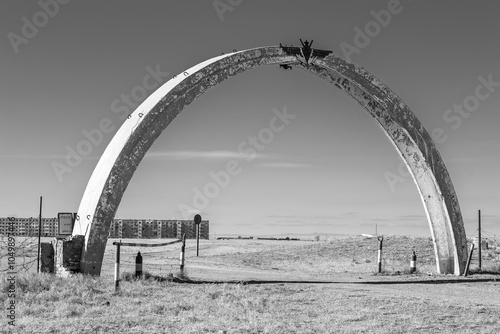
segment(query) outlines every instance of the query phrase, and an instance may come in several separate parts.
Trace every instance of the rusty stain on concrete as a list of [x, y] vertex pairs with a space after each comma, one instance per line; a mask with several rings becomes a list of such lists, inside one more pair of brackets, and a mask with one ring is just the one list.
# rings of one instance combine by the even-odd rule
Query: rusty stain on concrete
[[81, 261], [81, 272], [100, 275], [109, 228], [117, 210], [124, 192], [137, 167], [152, 144], [178, 114], [188, 105], [207, 90], [232, 76], [261, 65], [290, 64], [312, 73], [329, 82], [358, 102], [373, 118], [383, 130], [407, 165], [419, 191], [427, 216], [434, 243], [438, 272], [459, 275], [464, 271], [466, 259], [466, 239], [462, 216], [455, 191], [446, 167], [429, 134], [414, 114], [398, 96], [378, 79], [364, 69], [331, 54], [323, 58], [312, 58], [307, 65], [296, 56], [288, 54], [278, 46], [270, 46], [236, 52], [210, 59], [195, 66], [169, 80], [142, 103], [118, 131], [104, 152], [89, 181], [78, 210], [79, 219], [75, 225], [72, 235], [86, 235]]

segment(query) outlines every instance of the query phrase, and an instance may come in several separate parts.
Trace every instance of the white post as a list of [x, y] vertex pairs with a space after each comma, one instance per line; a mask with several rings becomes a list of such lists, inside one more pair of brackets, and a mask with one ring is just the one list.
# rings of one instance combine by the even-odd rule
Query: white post
[[180, 255], [180, 269], [182, 270], [184, 269], [185, 255], [185, 234], [183, 234], [182, 239], [182, 243]]

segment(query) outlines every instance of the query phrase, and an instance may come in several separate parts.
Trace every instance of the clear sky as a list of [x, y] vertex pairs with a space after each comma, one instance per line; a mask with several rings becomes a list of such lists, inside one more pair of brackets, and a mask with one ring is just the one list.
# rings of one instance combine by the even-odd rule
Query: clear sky
[[[482, 209], [484, 230], [500, 235], [500, 130], [500, 46], [498, 42], [500, 2], [496, 1], [276, 1], [254, 0], [180, 1], [39, 1], [5, 1], [0, 3], [0, 187], [0, 215], [37, 216], [39, 196], [44, 196], [44, 217], [54, 217], [59, 212], [76, 212], [88, 180], [102, 152], [123, 122], [122, 115], [154, 91], [152, 87], [200, 62], [225, 52], [282, 43], [300, 45], [299, 38], [314, 40], [313, 47], [327, 49], [367, 69], [383, 81], [407, 103], [429, 132], [441, 127], [443, 133], [437, 146], [453, 179], [469, 236], [476, 231], [477, 210]], [[202, 207], [201, 216], [211, 222], [211, 233], [251, 235], [283, 233], [374, 233], [376, 223], [381, 234], [431, 235], [414, 181], [400, 167], [401, 159], [382, 131], [360, 106], [329, 84], [296, 68], [290, 71], [268, 66], [245, 72], [209, 90], [181, 113], [159, 137], [141, 164], [125, 192], [116, 218], [183, 219], [182, 204], [193, 207], [196, 194], [212, 181], [211, 174], [225, 170], [228, 160], [238, 159], [242, 171]], [[250, 163], [240, 154], [239, 145], [269, 125], [276, 109], [296, 115]], [[85, 132], [93, 133], [106, 118], [112, 130], [95, 139], [83, 160], [66, 163], [67, 152], [84, 148]], [[63, 172], [53, 169], [63, 164], [68, 167]]]

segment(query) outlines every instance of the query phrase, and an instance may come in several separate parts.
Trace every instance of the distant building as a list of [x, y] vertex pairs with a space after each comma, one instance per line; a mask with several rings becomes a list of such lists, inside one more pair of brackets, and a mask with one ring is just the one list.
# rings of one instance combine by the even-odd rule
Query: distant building
[[[15, 217], [13, 221], [13, 225], [15, 228], [15, 236], [38, 236], [39, 228], [39, 222], [38, 218], [19, 218]], [[58, 229], [58, 218], [42, 218], [42, 223], [41, 236], [53, 236], [57, 235]], [[10, 219], [5, 217], [6, 218], [0, 218], [0, 235], [6, 235], [9, 231]]]
[[[181, 238], [185, 232], [187, 240], [196, 238], [196, 225], [193, 220], [162, 220], [140, 219], [115, 219], [111, 225], [109, 235], [110, 238], [141, 238], [145, 239], [158, 238]], [[209, 239], [209, 221], [202, 221], [200, 225], [200, 239]]]
[[[114, 219], [110, 227], [109, 234], [109, 238], [142, 238], [146, 239], [159, 238], [181, 238], [184, 232], [187, 239], [192, 239], [196, 238], [196, 225], [193, 220], [165, 220], [143, 219]], [[16, 236], [38, 236], [38, 218], [16, 218], [13, 221]], [[58, 235], [58, 218], [42, 218], [42, 227], [41, 236], [52, 237]], [[209, 239], [209, 221], [201, 221], [200, 228], [200, 239]], [[8, 228], [10, 222], [8, 218], [0, 218], [0, 235], [5, 235], [9, 232]]]

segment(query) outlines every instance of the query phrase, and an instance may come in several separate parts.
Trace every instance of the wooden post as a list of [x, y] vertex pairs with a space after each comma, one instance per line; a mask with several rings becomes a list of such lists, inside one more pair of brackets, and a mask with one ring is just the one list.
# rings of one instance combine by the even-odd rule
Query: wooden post
[[180, 255], [180, 269], [182, 270], [184, 269], [185, 253], [185, 236], [186, 238], [185, 232], [182, 237], [182, 243]]
[[482, 243], [481, 230], [481, 210], [478, 210], [478, 249], [479, 267], [479, 271], [482, 271], [482, 251], [481, 247]]
[[468, 276], [469, 268], [473, 253], [474, 247], [474, 243], [472, 243], [471, 246], [471, 250], [470, 250], [466, 266], [464, 273], [464, 277], [466, 277]]
[[119, 290], [119, 277], [120, 255], [120, 242], [116, 243], [114, 243], [116, 246], [116, 252], [115, 269], [115, 273], [114, 277], [115, 283], [115, 292], [118, 292]]

